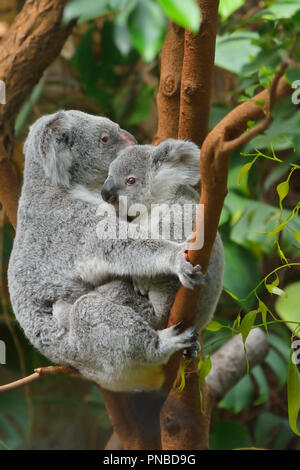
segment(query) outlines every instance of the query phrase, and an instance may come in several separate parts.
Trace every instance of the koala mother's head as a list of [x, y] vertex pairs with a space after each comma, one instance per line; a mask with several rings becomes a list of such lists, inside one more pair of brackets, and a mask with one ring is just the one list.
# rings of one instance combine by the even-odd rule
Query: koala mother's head
[[99, 183], [103, 182], [107, 176], [109, 165], [116, 156], [118, 152], [128, 146], [137, 143], [132, 135], [121, 129], [119, 125], [106, 118], [94, 116], [80, 111], [72, 110], [68, 111], [59, 111], [55, 114], [44, 116], [37, 120], [31, 128], [24, 146], [26, 161], [33, 163], [36, 169], [42, 169], [46, 177], [52, 184], [63, 187], [69, 187], [73, 184], [89, 184], [95, 181]]
[[101, 192], [103, 199], [108, 202], [117, 206], [120, 196], [127, 197], [127, 206], [138, 203], [150, 206], [152, 204], [163, 202], [176, 191], [176, 188], [181, 185], [186, 184], [193, 186], [197, 184], [200, 178], [199, 170], [200, 150], [195, 144], [191, 142], [172, 139], [168, 139], [157, 146], [147, 145], [138, 145], [132, 146], [121, 151], [118, 156], [111, 164], [109, 168], [109, 173]]

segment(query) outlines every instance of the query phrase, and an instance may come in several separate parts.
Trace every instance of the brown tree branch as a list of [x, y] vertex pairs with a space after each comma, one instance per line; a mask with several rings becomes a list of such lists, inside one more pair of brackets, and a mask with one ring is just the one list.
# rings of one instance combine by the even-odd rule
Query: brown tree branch
[[40, 79], [44, 71], [59, 53], [74, 24], [63, 27], [61, 23], [63, 10], [68, 0], [34, 0], [26, 2], [22, 10], [16, 17], [14, 22], [5, 34], [1, 41], [0, 58], [0, 78], [6, 85], [6, 105], [0, 105], [0, 200], [14, 227], [16, 226], [16, 212], [20, 190], [16, 175], [10, 161], [13, 152], [15, 119], [22, 104], [34, 86]]
[[0, 393], [1, 393], [22, 387], [39, 379], [52, 375], [77, 375], [79, 374], [77, 370], [69, 366], [49, 366], [35, 369], [32, 374], [16, 381], [0, 386]]
[[201, 146], [208, 133], [209, 125], [210, 107], [213, 77], [213, 72], [218, 15], [219, 0], [197, 0], [202, 12], [202, 19], [199, 33], [195, 35], [189, 31], [185, 30], [184, 45], [184, 56], [182, 72], [180, 102], [180, 110], [178, 138], [190, 140]]
[[183, 59], [184, 41], [184, 30], [171, 22], [164, 43], [161, 55], [161, 63], [160, 84], [157, 96], [158, 124], [157, 134], [154, 138], [153, 143], [155, 145], [168, 138], [177, 138], [178, 133], [180, 102], [181, 75]]

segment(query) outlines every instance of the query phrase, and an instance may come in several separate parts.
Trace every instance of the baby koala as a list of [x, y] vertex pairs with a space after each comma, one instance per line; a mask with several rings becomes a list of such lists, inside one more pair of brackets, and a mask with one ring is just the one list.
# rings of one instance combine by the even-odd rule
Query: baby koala
[[[200, 151], [198, 147], [191, 142], [169, 139], [155, 147], [150, 145], [140, 146], [136, 145], [120, 151], [117, 158], [110, 164], [108, 177], [103, 186], [101, 194], [104, 200], [115, 206], [120, 217], [132, 219], [131, 223], [140, 228], [140, 235], [148, 234], [149, 238], [164, 238], [181, 243], [185, 241], [192, 230], [196, 215], [199, 201], [199, 194], [191, 187], [198, 183], [200, 178], [199, 169]], [[147, 295], [155, 313], [153, 320], [153, 327], [158, 329], [166, 327], [169, 312], [174, 300], [174, 296], [179, 286], [179, 279], [173, 275], [161, 275], [152, 277], [149, 272], [149, 278], [136, 277], [132, 278], [135, 288], [143, 295]], [[202, 330], [211, 319], [213, 315], [222, 290], [223, 280], [224, 259], [223, 246], [219, 235], [217, 234], [212, 253], [207, 276], [202, 276], [202, 281], [205, 285], [201, 294], [196, 322], [198, 332]], [[143, 252], [138, 256], [143, 257]]]

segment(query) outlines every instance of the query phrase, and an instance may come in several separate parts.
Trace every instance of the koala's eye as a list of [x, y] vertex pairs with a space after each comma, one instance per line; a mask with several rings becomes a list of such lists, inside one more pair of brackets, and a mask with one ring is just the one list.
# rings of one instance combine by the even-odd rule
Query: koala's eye
[[127, 178], [125, 182], [126, 182], [126, 185], [134, 185], [136, 181], [136, 178], [132, 176], [131, 176]]
[[102, 143], [106, 144], [109, 140], [109, 135], [105, 132], [102, 133], [100, 138]]

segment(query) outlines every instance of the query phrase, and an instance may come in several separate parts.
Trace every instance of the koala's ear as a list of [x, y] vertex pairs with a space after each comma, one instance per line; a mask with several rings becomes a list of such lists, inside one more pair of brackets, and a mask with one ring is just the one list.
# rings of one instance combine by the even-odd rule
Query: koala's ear
[[69, 171], [72, 161], [72, 154], [68, 146], [68, 142], [70, 137], [71, 125], [67, 113], [62, 110], [52, 115], [44, 116], [36, 121], [36, 123], [31, 127], [30, 132], [24, 146], [25, 157], [34, 158], [40, 162], [45, 172], [46, 177], [50, 179], [52, 183], [61, 186], [68, 187], [70, 183], [70, 176]]
[[200, 178], [199, 168], [200, 154], [200, 150], [197, 145], [191, 142], [172, 139], [168, 139], [157, 146], [153, 159], [153, 163], [156, 168], [156, 173], [155, 180], [160, 179], [163, 185], [170, 181], [174, 184], [189, 184], [193, 186], [199, 182]]

